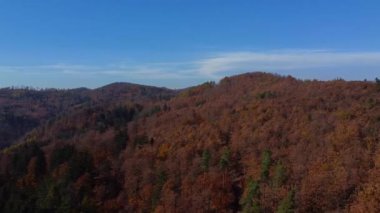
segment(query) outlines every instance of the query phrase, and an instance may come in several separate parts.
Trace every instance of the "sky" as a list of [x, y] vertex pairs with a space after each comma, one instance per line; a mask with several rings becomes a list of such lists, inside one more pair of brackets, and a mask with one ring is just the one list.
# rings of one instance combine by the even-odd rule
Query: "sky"
[[207, 81], [217, 81], [223, 77], [247, 72], [262, 71], [292, 76], [302, 79], [312, 79], [329, 80], [340, 78], [348, 80], [372, 80], [380, 75], [380, 1], [371, 0], [199, 0], [0, 0], [0, 87], [22, 86], [66, 88], [85, 87], [94, 88], [114, 82], [128, 82], [172, 88], [182, 88], [195, 85]]

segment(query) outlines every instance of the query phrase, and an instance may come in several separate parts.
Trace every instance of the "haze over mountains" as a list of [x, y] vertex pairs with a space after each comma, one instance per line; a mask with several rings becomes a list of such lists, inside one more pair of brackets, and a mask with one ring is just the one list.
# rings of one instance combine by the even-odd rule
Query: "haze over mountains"
[[380, 161], [379, 143], [380, 135], [380, 85], [374, 82], [318, 81], [301, 81], [294, 78], [262, 73], [248, 73], [225, 78], [217, 84], [211, 82], [179, 91], [131, 84], [117, 83], [97, 89], [53, 90], [0, 89], [1, 124], [0, 139], [2, 146], [13, 144], [0, 152], [0, 212], [198, 212], [324, 212], [328, 211], [378, 212]]

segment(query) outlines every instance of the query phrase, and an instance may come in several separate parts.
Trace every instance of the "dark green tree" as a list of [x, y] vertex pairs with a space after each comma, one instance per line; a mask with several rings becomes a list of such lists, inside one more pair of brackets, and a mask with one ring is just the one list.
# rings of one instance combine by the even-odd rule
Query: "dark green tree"
[[136, 136], [136, 138], [134, 140], [134, 144], [133, 144], [134, 146], [139, 148], [146, 144], [148, 144], [150, 141], [148, 136], [144, 133], [144, 134]]
[[161, 192], [164, 185], [167, 179], [167, 175], [165, 171], [161, 170], [162, 171], [159, 171], [156, 177], [155, 184], [153, 191], [152, 198], [152, 209], [153, 211], [159, 202], [161, 198]]
[[220, 167], [223, 169], [227, 168], [228, 167], [230, 163], [230, 159], [231, 153], [229, 149], [230, 148], [225, 148], [222, 153], [219, 163]]
[[128, 139], [129, 139], [127, 132], [127, 131], [125, 128], [123, 131], [119, 131], [115, 136], [114, 143], [115, 141], [115, 152], [118, 153], [122, 150], [124, 150], [126, 148]]
[[51, 156], [50, 163], [50, 170], [52, 170], [54, 169], [61, 164], [69, 160], [74, 155], [75, 151], [75, 150], [74, 146], [70, 145], [67, 145], [61, 148], [58, 148], [54, 150]]
[[283, 185], [286, 180], [286, 170], [282, 163], [278, 161], [275, 167], [274, 175], [273, 180], [273, 185], [275, 188], [280, 187]]
[[294, 196], [295, 194], [294, 190], [291, 190], [288, 194], [280, 203], [278, 207], [276, 212], [279, 213], [293, 213], [295, 208], [294, 200]]
[[375, 78], [375, 82], [378, 90], [380, 90], [380, 79], [379, 78]]
[[225, 183], [226, 175], [228, 166], [230, 165], [230, 159], [231, 153], [229, 149], [230, 148], [225, 148], [222, 153], [219, 163], [220, 167], [223, 171], [222, 177], [223, 189], [225, 185]]
[[265, 150], [262, 155], [261, 168], [261, 180], [263, 181], [267, 180], [269, 176], [269, 172], [272, 160], [271, 159], [271, 152], [267, 150]]
[[28, 164], [31, 158], [36, 156], [41, 159], [43, 152], [37, 144], [33, 143], [26, 143], [17, 148], [13, 154], [12, 159], [12, 171], [15, 176], [21, 176], [25, 174], [27, 169]]
[[58, 181], [49, 179], [46, 179], [40, 186], [37, 191], [37, 197], [36, 204], [38, 211], [36, 212], [70, 212], [70, 210], [74, 205], [75, 203], [70, 193], [70, 188], [67, 184], [62, 181]]
[[259, 198], [260, 196], [260, 187], [258, 182], [253, 180], [250, 178], [248, 181], [247, 187], [246, 189], [246, 193], [245, 197], [240, 200], [240, 204], [242, 207], [242, 212], [247, 213], [253, 213], [260, 212]]
[[81, 152], [76, 152], [70, 160], [69, 163], [69, 168], [67, 176], [66, 175], [67, 180], [75, 181], [76, 179], [86, 172], [90, 172], [89, 173], [93, 170], [93, 161], [92, 157], [89, 153], [84, 151], [79, 151]]
[[209, 167], [210, 159], [211, 159], [211, 155], [209, 151], [210, 150], [204, 150], [202, 154], [202, 156], [201, 167], [204, 172], [208, 171]]

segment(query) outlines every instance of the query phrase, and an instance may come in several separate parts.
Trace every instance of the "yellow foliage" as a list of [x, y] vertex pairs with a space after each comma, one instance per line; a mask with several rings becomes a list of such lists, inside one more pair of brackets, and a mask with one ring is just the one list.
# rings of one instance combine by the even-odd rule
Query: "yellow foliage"
[[166, 159], [168, 154], [170, 150], [170, 145], [167, 143], [163, 143], [165, 144], [161, 144], [158, 150], [157, 157], [162, 160], [165, 160]]

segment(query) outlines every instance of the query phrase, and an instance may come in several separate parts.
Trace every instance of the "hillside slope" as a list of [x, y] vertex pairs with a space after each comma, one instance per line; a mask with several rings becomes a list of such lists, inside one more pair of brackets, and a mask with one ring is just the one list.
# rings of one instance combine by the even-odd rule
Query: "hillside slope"
[[76, 108], [91, 105], [107, 105], [127, 101], [138, 103], [149, 102], [172, 97], [176, 92], [169, 89], [145, 86], [127, 83], [116, 83], [92, 90], [83, 88], [66, 90], [48, 89], [44, 90], [24, 89], [16, 89], [6, 88], [0, 89], [0, 148], [5, 147], [17, 142], [24, 134], [49, 120], [53, 120], [58, 115], [65, 114]]
[[211, 82], [183, 91], [172, 99], [162, 99], [148, 103], [121, 102], [114, 104], [83, 107], [42, 126], [29, 133], [24, 143], [5, 150], [0, 154], [1, 172], [0, 208], [5, 212], [34, 210], [66, 212], [72, 209], [85, 212], [261, 212], [321, 212], [332, 211], [363, 212], [378, 212], [380, 161], [379, 141], [380, 137], [380, 97], [379, 86], [371, 82], [321, 81], [304, 81], [262, 73], [251, 73], [223, 79], [218, 85]]

